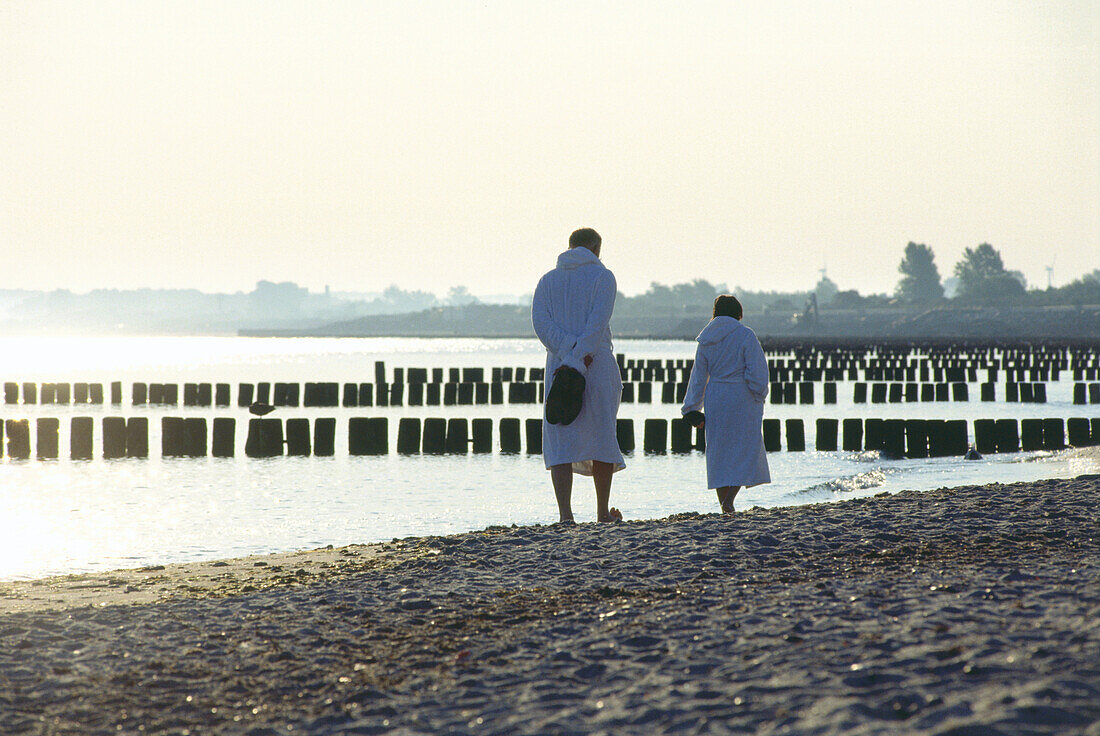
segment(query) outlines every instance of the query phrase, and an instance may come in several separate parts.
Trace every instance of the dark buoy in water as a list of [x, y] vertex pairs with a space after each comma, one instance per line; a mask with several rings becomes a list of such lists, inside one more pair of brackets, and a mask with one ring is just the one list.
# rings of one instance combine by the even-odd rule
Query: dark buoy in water
[[256, 401], [249, 406], [249, 412], [254, 415], [259, 416], [264, 416], [274, 411], [275, 407], [267, 403], [259, 401]]
[[966, 460], [980, 460], [984, 458], [972, 445], [967, 451], [963, 458]]

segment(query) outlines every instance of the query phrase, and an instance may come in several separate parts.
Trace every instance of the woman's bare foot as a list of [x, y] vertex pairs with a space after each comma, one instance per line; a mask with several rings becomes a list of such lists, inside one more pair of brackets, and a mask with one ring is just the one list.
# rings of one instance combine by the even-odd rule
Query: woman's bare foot
[[734, 499], [741, 486], [725, 486], [717, 489], [717, 494], [721, 509], [723, 514], [734, 514]]
[[616, 507], [611, 507], [606, 517], [601, 515], [601, 517], [597, 520], [600, 522], [620, 522], [624, 519], [622, 514]]

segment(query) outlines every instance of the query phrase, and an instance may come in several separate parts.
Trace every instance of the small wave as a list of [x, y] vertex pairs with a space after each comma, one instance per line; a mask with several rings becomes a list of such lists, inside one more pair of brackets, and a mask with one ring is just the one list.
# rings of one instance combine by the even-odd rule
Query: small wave
[[834, 479], [810, 486], [797, 492], [798, 495], [819, 494], [829, 494], [848, 493], [882, 486], [891, 472], [881, 468], [857, 473], [853, 475]]
[[891, 459], [884, 455], [883, 451], [877, 450], [865, 450], [854, 452], [844, 455], [844, 458], [854, 462], [863, 463], [875, 463], [885, 459]]

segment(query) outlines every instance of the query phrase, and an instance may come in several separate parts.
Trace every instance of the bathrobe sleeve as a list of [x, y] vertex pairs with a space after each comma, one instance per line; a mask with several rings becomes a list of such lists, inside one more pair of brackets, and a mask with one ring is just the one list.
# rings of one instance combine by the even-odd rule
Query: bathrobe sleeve
[[593, 353], [605, 343], [608, 325], [613, 312], [617, 288], [617, 283], [612, 271], [602, 268], [594, 287], [591, 308], [588, 312], [583, 332], [579, 335], [568, 359], [562, 361], [584, 373], [587, 369], [584, 364], [584, 357]]
[[565, 358], [577, 343], [576, 337], [562, 329], [553, 321], [550, 310], [550, 298], [548, 292], [548, 288], [545, 278], [539, 281], [532, 299], [532, 320], [535, 333], [547, 350], [557, 358], [559, 363], [564, 362]]
[[709, 377], [709, 371], [706, 358], [701, 345], [697, 349], [696, 355], [690, 375], [682, 409], [682, 415], [694, 411], [702, 411], [706, 388]]
[[757, 403], [763, 403], [769, 392], [769, 374], [767, 360], [759, 340], [754, 336], [745, 341], [743, 357], [745, 364], [745, 383], [750, 393]]

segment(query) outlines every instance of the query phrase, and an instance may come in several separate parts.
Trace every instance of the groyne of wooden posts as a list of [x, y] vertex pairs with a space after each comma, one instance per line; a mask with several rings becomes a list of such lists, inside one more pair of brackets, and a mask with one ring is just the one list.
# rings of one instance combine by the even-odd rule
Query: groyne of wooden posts
[[[256, 407], [359, 410], [363, 408], [506, 405], [539, 405], [545, 392], [543, 369], [525, 367], [459, 368], [388, 368], [378, 360], [372, 382], [124, 383], [3, 382], [3, 402], [8, 416], [0, 424], [0, 455], [12, 460], [59, 459], [62, 431], [67, 431], [71, 460], [92, 460], [97, 429], [103, 459], [150, 457], [150, 421], [160, 421], [160, 457], [222, 457], [329, 456], [337, 454], [337, 421], [345, 427], [340, 451], [352, 455], [404, 454], [541, 453], [542, 420], [538, 417], [398, 417], [394, 428], [387, 416], [249, 417], [245, 447], [236, 447], [238, 416], [148, 416], [151, 412], [181, 407], [232, 411]], [[883, 417], [816, 418], [813, 449], [821, 452], [877, 450], [888, 457], [918, 458], [962, 455], [972, 448], [984, 454], [1100, 445], [1100, 357], [1096, 348], [1067, 346], [931, 346], [795, 346], [770, 352], [769, 359], [770, 404], [835, 405], [840, 387], [851, 390], [852, 404], [883, 404]], [[904, 404], [969, 401], [1046, 404], [1048, 383], [1072, 380], [1073, 405], [1086, 407], [1081, 416], [1031, 418], [921, 419], [890, 416], [890, 408], [904, 414]], [[678, 405], [684, 400], [691, 360], [637, 360], [617, 355], [623, 384], [622, 403]], [[678, 418], [654, 417], [639, 421], [618, 419], [617, 436], [623, 452], [672, 453], [706, 449], [703, 434]], [[767, 419], [763, 421], [763, 441], [768, 452], [808, 450], [803, 418]], [[20, 406], [55, 406], [74, 413], [93, 406], [120, 408], [127, 404], [145, 414], [126, 416], [70, 416], [64, 426], [61, 417], [18, 417]]]

